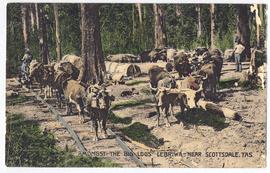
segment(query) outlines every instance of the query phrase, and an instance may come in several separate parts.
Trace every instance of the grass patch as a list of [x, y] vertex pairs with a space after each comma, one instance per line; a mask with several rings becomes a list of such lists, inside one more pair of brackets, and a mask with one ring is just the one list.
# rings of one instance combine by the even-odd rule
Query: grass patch
[[143, 83], [147, 83], [150, 81], [146, 80], [131, 80], [124, 83], [128, 86], [130, 86], [137, 85]]
[[143, 88], [139, 91], [142, 93], [146, 95], [148, 95], [152, 94], [151, 91], [151, 89], [147, 87]]
[[127, 107], [133, 107], [143, 105], [146, 103], [150, 103], [152, 102], [151, 99], [145, 99], [143, 100], [126, 100], [121, 102], [115, 103], [112, 104], [111, 109], [113, 110], [117, 110]]
[[147, 126], [138, 122], [136, 122], [131, 125], [120, 130], [124, 133], [124, 134], [133, 140], [144, 144], [145, 145], [152, 148], [157, 148], [164, 143], [163, 142], [161, 139], [159, 139], [152, 134], [151, 133]]
[[236, 87], [234, 86], [235, 82], [237, 82], [239, 87], [243, 88], [241, 89], [250, 90], [257, 90], [261, 89], [261, 85], [258, 85], [256, 82], [247, 80], [243, 81], [238, 80], [240, 79], [234, 78], [227, 78], [229, 79], [219, 81], [219, 87], [220, 89], [229, 88]]
[[66, 150], [62, 150], [56, 147], [56, 141], [53, 135], [49, 133], [42, 132], [39, 126], [35, 121], [25, 120], [22, 114], [11, 114], [7, 113], [6, 138], [6, 156], [5, 162], [7, 167], [114, 167], [118, 166], [118, 165], [110, 161], [99, 158], [93, 158], [86, 155], [78, 155], [76, 156], [71, 153], [71, 151], [66, 148]]
[[117, 116], [111, 111], [110, 111], [108, 119], [113, 123], [116, 124], [120, 123], [123, 124], [130, 124], [132, 122], [132, 118], [131, 117], [127, 117], [123, 118]]
[[228, 127], [229, 123], [225, 123], [225, 118], [220, 116], [216, 113], [210, 111], [206, 111], [202, 109], [194, 109], [190, 111], [185, 113], [186, 114], [178, 113], [176, 116], [177, 119], [185, 124], [201, 125], [205, 125], [213, 127], [214, 129], [218, 131]]
[[64, 158], [64, 162], [60, 162], [58, 166], [63, 167], [119, 167], [121, 166], [108, 160], [103, 159], [95, 157], [92, 158], [86, 155], [81, 155], [75, 156], [71, 154], [65, 154]]
[[218, 85], [220, 89], [229, 88], [234, 87], [235, 82], [238, 82], [239, 80], [240, 79], [232, 78], [228, 78], [230, 79], [220, 80], [218, 84]]
[[15, 96], [12, 96], [6, 97], [6, 105], [9, 106], [22, 103], [27, 101], [31, 100], [30, 98], [24, 95], [19, 95]]
[[258, 90], [262, 89], [261, 85], [258, 84], [254, 82], [252, 82], [248, 80], [240, 82], [239, 81], [239, 86], [244, 89], [247, 90]]

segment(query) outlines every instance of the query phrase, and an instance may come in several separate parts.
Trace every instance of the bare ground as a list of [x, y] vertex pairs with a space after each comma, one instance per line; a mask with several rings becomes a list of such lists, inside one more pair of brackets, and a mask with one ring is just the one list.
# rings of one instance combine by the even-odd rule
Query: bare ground
[[[224, 122], [222, 128], [217, 128], [209, 124], [188, 122], [184, 122], [184, 127], [180, 126], [177, 117], [170, 117], [170, 121], [173, 122], [171, 127], [156, 127], [156, 116], [149, 117], [149, 113], [156, 111], [149, 99], [153, 96], [142, 91], [149, 85], [146, 83], [141, 83], [133, 86], [119, 85], [111, 87], [112, 92], [116, 97], [115, 103], [124, 102], [131, 100], [143, 100], [147, 104], [139, 104], [135, 106], [125, 107], [114, 110], [115, 115], [123, 118], [128, 117], [132, 118], [132, 123], [137, 122], [147, 125], [153, 135], [164, 140], [164, 144], [157, 150], [154, 149], [150, 150], [133, 143], [126, 142], [140, 158], [145, 163], [149, 166], [160, 167], [266, 167], [266, 90], [252, 90], [246, 91], [239, 88], [224, 89], [219, 92], [221, 99], [217, 104], [239, 111], [243, 119], [241, 122], [232, 120]], [[48, 129], [55, 135], [58, 140], [58, 145], [63, 148], [67, 146], [77, 152], [79, 151], [68, 132], [57, 122], [52, 117], [46, 108], [38, 107], [38, 103], [33, 104], [36, 100], [32, 99], [29, 101], [14, 105], [6, 106], [6, 111], [12, 113], [21, 113], [26, 114], [27, 118], [36, 120], [40, 123], [42, 128]], [[121, 98], [120, 93], [124, 90], [134, 88], [139, 91], [138, 95]], [[89, 143], [91, 149], [102, 145], [105, 149], [111, 143], [105, 139], [95, 143]], [[180, 156], [164, 157], [164, 151], [168, 153], [169, 151], [178, 152], [184, 155]], [[7, 79], [7, 90], [16, 88], [16, 86], [11, 79]], [[85, 140], [89, 140], [86, 136], [90, 136], [89, 132], [82, 130], [81, 135], [85, 136]], [[121, 124], [109, 125], [116, 129], [127, 125]], [[76, 121], [76, 117], [71, 118], [70, 123]], [[199, 117], [193, 116], [198, 120], [195, 122], [200, 122]], [[147, 156], [143, 156], [141, 152], [146, 152]], [[226, 157], [221, 154], [228, 154], [232, 154]], [[145, 77], [139, 79], [145, 81]], [[212, 153], [214, 152], [226, 152], [224, 153]], [[209, 158], [207, 154], [212, 155]], [[112, 159], [117, 161], [117, 158]], [[127, 164], [122, 165], [127, 167]], [[136, 166], [132, 164], [131, 167]]]

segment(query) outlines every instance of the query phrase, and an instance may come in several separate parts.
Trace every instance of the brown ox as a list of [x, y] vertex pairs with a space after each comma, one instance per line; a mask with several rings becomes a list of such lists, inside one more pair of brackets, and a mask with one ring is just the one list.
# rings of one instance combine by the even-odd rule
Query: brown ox
[[29, 77], [31, 80], [31, 81], [35, 80], [40, 86], [40, 93], [42, 93], [44, 87], [44, 92], [45, 96], [44, 98], [46, 101], [47, 97], [52, 97], [52, 87], [54, 80], [54, 71], [53, 66], [49, 65], [45, 65], [36, 61], [32, 61], [30, 64], [29, 73]]
[[68, 55], [70, 54], [66, 55], [62, 58], [62, 61], [67, 61], [69, 62], [76, 67], [79, 71], [78, 79], [80, 82], [83, 78], [84, 72], [85, 67], [84, 66], [83, 59], [82, 58], [75, 55]]
[[215, 64], [213, 63], [209, 63], [211, 64], [206, 64], [202, 66], [201, 70], [198, 71], [198, 74], [202, 76], [204, 76], [203, 81], [203, 91], [205, 98], [209, 99], [213, 99], [215, 97], [216, 93], [216, 88], [218, 80], [217, 73], [217, 69]]
[[67, 115], [73, 114], [72, 113], [72, 104], [74, 104], [75, 105], [77, 110], [78, 110], [78, 115], [80, 119], [80, 121], [82, 124], [85, 120], [83, 108], [84, 108], [84, 101], [86, 97], [87, 93], [86, 92], [86, 88], [79, 83], [78, 81], [72, 79], [63, 83], [63, 91], [65, 98], [67, 101], [67, 107], [66, 111]]
[[[110, 95], [108, 90], [106, 88], [96, 87], [90, 87], [90, 89], [87, 95], [86, 104], [85, 109], [84, 109], [87, 114], [91, 119], [92, 125], [95, 130], [95, 136], [94, 141], [95, 141], [99, 140], [98, 133], [98, 128], [100, 127], [103, 131], [104, 137], [105, 138], [107, 138], [107, 131], [106, 124], [108, 117], [109, 113], [109, 109], [111, 105], [112, 101], [114, 101], [114, 96]], [[101, 128], [101, 124], [102, 124], [102, 128]]]

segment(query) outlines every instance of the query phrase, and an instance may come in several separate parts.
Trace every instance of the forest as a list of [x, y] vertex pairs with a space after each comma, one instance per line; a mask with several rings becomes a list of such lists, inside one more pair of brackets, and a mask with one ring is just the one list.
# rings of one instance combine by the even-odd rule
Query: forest
[[[95, 13], [98, 13], [99, 30], [101, 38], [102, 52], [105, 58], [108, 54], [125, 53], [131, 53], [136, 55], [143, 51], [152, 49], [157, 47], [155, 34], [156, 20], [155, 16], [158, 12], [162, 19], [161, 28], [164, 35], [163, 46], [181, 49], [191, 50], [199, 46], [208, 47], [212, 44], [223, 51], [229, 48], [233, 48], [234, 40], [234, 36], [239, 33], [238, 23], [239, 19], [243, 20], [242, 24], [247, 26], [239, 26], [243, 31], [249, 46], [255, 46], [259, 41], [263, 45], [266, 35], [266, 16], [265, 11], [266, 5], [262, 4], [258, 5], [256, 13], [249, 10], [250, 5], [224, 4], [157, 4], [157, 11], [152, 4], [98, 4]], [[81, 27], [82, 13], [80, 4], [15, 4], [10, 3], [7, 7], [7, 76], [18, 73], [19, 60], [23, 55], [25, 47], [29, 47], [35, 59], [51, 62], [61, 58], [61, 56], [70, 53], [81, 55], [82, 45], [82, 36]], [[258, 32], [256, 20], [256, 15], [260, 15], [261, 24]], [[43, 39], [44, 48], [42, 48], [42, 41]], [[44, 49], [43, 53], [41, 49]]]
[[[267, 4], [140, 4], [48, 3], [8, 3], [7, 8], [6, 95], [6, 166], [93, 167], [177, 167], [185, 168], [220, 167], [234, 168], [245, 167], [266, 167], [266, 153], [267, 63], [266, 29], [267, 25]], [[243, 157], [207, 157], [209, 153], [238, 153]]]

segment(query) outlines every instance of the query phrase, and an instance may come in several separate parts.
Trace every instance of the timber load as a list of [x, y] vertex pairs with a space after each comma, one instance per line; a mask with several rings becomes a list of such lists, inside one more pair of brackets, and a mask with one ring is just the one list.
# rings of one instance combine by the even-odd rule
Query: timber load
[[138, 66], [139, 66], [140, 69], [142, 74], [148, 74], [149, 69], [153, 67], [154, 66], [159, 66], [165, 69], [165, 67], [167, 63], [165, 62], [157, 62], [155, 63], [134, 63]]
[[129, 76], [136, 77], [140, 75], [141, 75], [141, 70], [139, 66], [135, 64], [127, 63], [121, 63], [111, 62], [105, 61], [105, 63], [106, 69], [108, 73], [113, 74], [118, 73], [119, 76], [119, 73], [123, 75], [124, 76]]
[[106, 57], [106, 61], [121, 63], [130, 63], [141, 62], [140, 57], [139, 59], [136, 55], [130, 54], [116, 54], [114, 55], [109, 55]]

